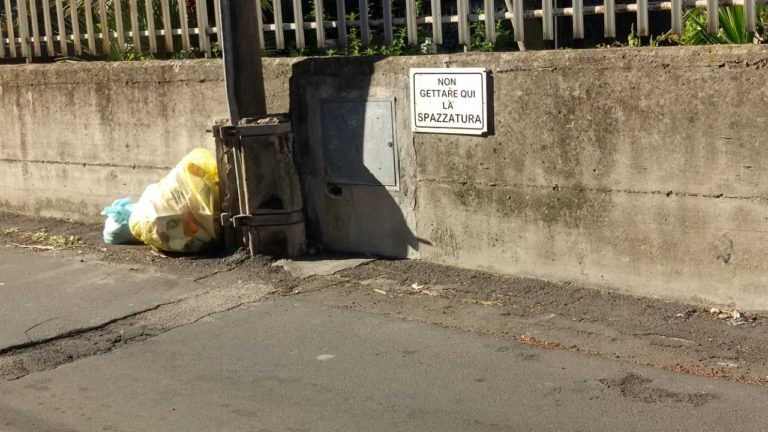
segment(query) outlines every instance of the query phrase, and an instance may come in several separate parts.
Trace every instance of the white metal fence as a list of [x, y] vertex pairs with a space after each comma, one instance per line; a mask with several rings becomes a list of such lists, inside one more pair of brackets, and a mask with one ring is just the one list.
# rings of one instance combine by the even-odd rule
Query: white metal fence
[[216, 11], [210, 15], [207, 0], [186, 1], [168, 0], [4, 0], [0, 5], [0, 57], [23, 57], [28, 59], [44, 56], [93, 55], [107, 56], [111, 53], [170, 53], [196, 48], [210, 57], [212, 50], [211, 37], [216, 37], [219, 19], [218, 1], [211, 3]]
[[[453, 28], [459, 44], [470, 45], [470, 27], [472, 22], [485, 22], [485, 41], [496, 42], [496, 21], [510, 20], [516, 42], [529, 38], [554, 39], [554, 17], [571, 17], [573, 38], [578, 39], [585, 37], [584, 15], [604, 15], [604, 37], [616, 37], [616, 13], [636, 13], [636, 32], [638, 36], [647, 36], [649, 32], [649, 11], [669, 11], [671, 18], [671, 31], [682, 33], [684, 9], [703, 8], [707, 10], [709, 31], [715, 33], [719, 30], [718, 6], [744, 6], [746, 31], [755, 31], [757, 5], [765, 4], [768, 0], [681, 0], [659, 1], [638, 0], [630, 4], [617, 4], [615, 0], [603, 0], [602, 5], [585, 5], [583, 0], [570, 0], [570, 7], [555, 7], [555, 0], [541, 0], [539, 9], [525, 9], [522, 0], [490, 0], [432, 0], [422, 3], [417, 0], [377, 0], [374, 8], [369, 7], [369, 0], [358, 0], [356, 7], [347, 10], [351, 2], [346, 0], [335, 0], [335, 11], [325, 11], [323, 0], [292, 0], [287, 15], [280, 0], [266, 0], [259, 9], [261, 48], [284, 49], [290, 46], [305, 48], [310, 38], [319, 49], [331, 45], [339, 47], [347, 46], [349, 33], [352, 28], [363, 45], [368, 45], [374, 30], [380, 37], [382, 45], [392, 45], [397, 27], [405, 29], [408, 44], [419, 44], [418, 29], [431, 28], [432, 43], [443, 44], [444, 28]], [[0, 0], [0, 58], [26, 58], [90, 54], [105, 56], [116, 53], [170, 53], [195, 48], [209, 57], [215, 51], [220, 25], [219, 0]], [[541, 19], [541, 34], [533, 34], [525, 29], [525, 19]]]

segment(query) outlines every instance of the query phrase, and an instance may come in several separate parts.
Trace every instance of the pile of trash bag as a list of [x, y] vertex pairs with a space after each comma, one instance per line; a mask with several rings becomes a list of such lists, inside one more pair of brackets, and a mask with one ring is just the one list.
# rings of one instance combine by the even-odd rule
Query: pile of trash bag
[[[171, 252], [199, 252], [217, 243], [221, 236], [220, 220], [219, 183], [216, 160], [209, 150], [197, 148], [184, 157], [169, 174], [158, 182], [150, 185], [146, 188], [138, 202], [131, 206], [127, 222], [130, 233], [136, 239], [162, 251]], [[107, 240], [105, 223], [105, 242], [113, 243]]]
[[130, 197], [119, 199], [114, 201], [111, 206], [104, 208], [101, 213], [102, 216], [107, 216], [103, 233], [104, 242], [110, 244], [128, 244], [137, 242], [136, 237], [130, 232], [129, 221], [134, 205]]

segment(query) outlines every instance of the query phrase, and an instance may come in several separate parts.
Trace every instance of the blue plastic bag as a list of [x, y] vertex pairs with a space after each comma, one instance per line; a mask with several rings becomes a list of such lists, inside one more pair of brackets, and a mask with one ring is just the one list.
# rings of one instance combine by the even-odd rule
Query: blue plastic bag
[[101, 215], [108, 217], [105, 223], [103, 234], [104, 242], [110, 244], [126, 244], [138, 242], [130, 230], [129, 221], [134, 204], [132, 202], [131, 198], [122, 198], [114, 201], [111, 206], [107, 207], [102, 210]]

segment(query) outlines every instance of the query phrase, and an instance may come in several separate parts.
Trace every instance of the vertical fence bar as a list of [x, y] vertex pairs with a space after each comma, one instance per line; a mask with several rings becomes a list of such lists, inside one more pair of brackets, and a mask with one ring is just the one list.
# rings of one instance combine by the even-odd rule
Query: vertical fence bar
[[[174, 49], [170, 11], [169, 0], [161, 0], [160, 4], [161, 6], [161, 11], [163, 27], [163, 34], [165, 50], [166, 53], [173, 53]], [[218, 5], [220, 0], [216, 0], [214, 3]]]
[[6, 23], [7, 33], [9, 41], [9, 49], [10, 57], [17, 57], [17, 52], [15, 42], [15, 35], [12, 9], [10, 0], [5, 0], [6, 19]]
[[485, 32], [486, 42], [491, 43], [495, 43], [496, 39], [495, 18], [495, 9], [494, 0], [484, 0], [485, 28]]
[[615, 0], [604, 0], [604, 37], [609, 38], [616, 38], [616, 30], [615, 7]]
[[68, 56], [68, 39], [65, 24], [65, 13], [63, 7], [63, 0], [56, 0], [55, 2], [57, 18], [57, 27], [59, 38], [60, 53], [64, 56]]
[[214, 8], [215, 24], [217, 29], [216, 33], [217, 37], [217, 43], [221, 44], [221, 7], [221, 2], [218, 0], [214, 0]]
[[5, 37], [2, 24], [0, 22], [0, 58], [5, 58], [6, 56]]
[[361, 41], [363, 46], [368, 46], [370, 41], [369, 20], [368, 14], [369, 16], [368, 5], [367, 0], [359, 0], [360, 22], [360, 35]]
[[305, 47], [304, 26], [303, 9], [301, 0], [293, 0], [293, 9], [295, 29], [295, 34], [296, 44], [297, 48], [302, 49]]
[[[524, 41], [524, 7], [523, 0], [513, 0], [512, 9], [513, 15], [514, 37], [515, 41], [522, 42]], [[548, 0], [542, 0], [542, 8], [547, 7]], [[546, 15], [544, 15], [543, 19], [546, 19]], [[551, 12], [551, 6], [550, 8], [550, 14]]]
[[[275, 33], [276, 45], [277, 49], [285, 49], [285, 42], [283, 22], [282, 8], [282, 4], [281, 0], [273, 0], [273, 8], [275, 27]], [[342, 16], [342, 20], [344, 19]]]
[[188, 20], [187, 6], [185, 0], [178, 0], [178, 9], [181, 29], [182, 35], [181, 34], [182, 48], [184, 50], [190, 50], [190, 42]]
[[27, 10], [27, 0], [18, 0], [17, 5], [17, 14], [18, 26], [21, 49], [22, 56], [27, 58], [28, 61], [31, 61], [33, 54], [30, 41], [29, 22]]
[[756, 4], [755, 0], [744, 0], [745, 31], [753, 33], [756, 31]]
[[110, 38], [109, 23], [108, 19], [107, 12], [106, 0], [99, 0], [99, 23], [101, 28], [102, 46], [102, 52], [104, 56], [109, 56], [110, 52]]
[[[554, 40], [554, 28], [553, 5], [553, 0], [542, 0], [542, 31], [544, 40]], [[521, 0], [512, 0], [516, 2]]]
[[[145, 0], [145, 9], [146, 23], [148, 35], [148, 39], [149, 51], [152, 53], [157, 53], [157, 46], [156, 29], [154, 19], [154, 15], [153, 0]], [[184, 0], [180, 1], [184, 3]]]
[[263, 50], [265, 46], [264, 41], [264, 14], [262, 10], [262, 4], [260, 0], [247, 0], [250, 1], [257, 1], [256, 6], [254, 9], [256, 12], [256, 24], [257, 28], [256, 33], [259, 39], [259, 47]]
[[338, 46], [343, 47], [347, 47], [346, 17], [345, 0], [337, 0], [337, 17], [338, 41]]
[[45, 33], [46, 37], [46, 48], [49, 56], [53, 56], [55, 53], [55, 47], [53, 38], [52, 21], [51, 13], [50, 6], [51, 8], [50, 0], [43, 0], [42, 3], [43, 10], [44, 28]]
[[114, 0], [114, 4], [115, 28], [117, 35], [117, 48], [118, 52], [123, 53], [125, 50], [126, 45], [125, 42], [125, 35], [123, 23], [123, 19], [122, 0]]
[[141, 54], [142, 49], [141, 47], [141, 43], [139, 31], [137, 1], [138, 0], [129, 0], [129, 12], [131, 24], [131, 33], [134, 45], [133, 49], [136, 54]]
[[93, 18], [92, 4], [92, 0], [84, 0], [84, 10], [86, 21], [86, 28], [89, 51], [91, 55], [96, 55], [96, 45]]
[[296, 27], [296, 47], [302, 49], [307, 45], [304, 41], [304, 12], [301, 6], [301, 0], [293, 0], [293, 22]]
[[708, 32], [712, 34], [717, 34], [719, 31], [719, 21], [718, 0], [707, 0], [707, 22]]
[[264, 19], [262, 9], [262, 4], [260, 0], [248, 0], [257, 2], [257, 7], [255, 7], [256, 15], [256, 20], [258, 24], [258, 32], [257, 30], [259, 41], [259, 45], [261, 50], [265, 50], [264, 26]]
[[584, 39], [584, 23], [583, 4], [583, 0], [573, 0], [572, 9], [573, 7], [573, 21], [572, 19], [573, 37], [575, 39]]
[[75, 55], [82, 55], [82, 49], [80, 32], [79, 23], [79, 13], [77, 4], [76, 0], [70, 0], [70, 18], [72, 30], [72, 34], [74, 47], [74, 51]]
[[6, 56], [5, 41], [3, 29], [1, 22], [0, 25], [0, 58], [5, 58]]
[[457, 0], [458, 30], [458, 39], [460, 44], [465, 45], [465, 49], [470, 46], [469, 27], [468, 17], [469, 11], [469, 0]]
[[[5, 40], [5, 36], [3, 30], [3, 26], [1, 22], [0, 23], [0, 58], [5, 58], [6, 56]], [[0, 7], [4, 7], [4, 5], [0, 4]]]
[[442, 23], [442, 9], [441, 0], [431, 0], [432, 24], [433, 43], [438, 44], [443, 44]]
[[316, 31], [317, 47], [321, 48], [325, 47], [325, 26], [324, 17], [323, 0], [314, 0], [315, 8], [315, 19]]
[[671, 0], [671, 29], [672, 33], [678, 35], [682, 35], [683, 29], [683, 0]]
[[210, 38], [208, 32], [208, 17], [207, 0], [196, 0], [196, 5], [197, 19], [199, 38], [199, 44], [201, 52], [205, 53], [206, 58], [211, 58]]
[[416, 10], [415, 0], [406, 0], [406, 28], [408, 35], [408, 41], [409, 45], [418, 45], [418, 39], [416, 17]]
[[393, 40], [393, 34], [392, 11], [392, 5], [391, 0], [382, 0], [382, 6], [384, 34], [384, 44], [388, 46], [392, 44]]
[[637, 36], [649, 36], [648, 9], [648, 0], [637, 0]]
[[37, 9], [37, 0], [30, 0], [29, 7], [30, 17], [31, 17], [33, 42], [34, 52], [34, 56], [41, 56], [41, 35], [39, 27], [39, 19]]

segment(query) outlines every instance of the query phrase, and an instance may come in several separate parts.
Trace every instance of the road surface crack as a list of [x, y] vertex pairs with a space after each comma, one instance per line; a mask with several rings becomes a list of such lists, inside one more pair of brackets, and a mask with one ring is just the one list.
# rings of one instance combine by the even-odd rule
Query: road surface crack
[[196, 295], [161, 304], [149, 309], [116, 319], [97, 326], [75, 330], [50, 338], [22, 344], [0, 350], [0, 382], [18, 379], [33, 373], [49, 370], [81, 359], [110, 352], [120, 347], [146, 340], [174, 329], [196, 323], [205, 318], [263, 300], [273, 290], [264, 285], [251, 285], [230, 286], [218, 289], [212, 289]]
[[34, 343], [34, 341], [30, 335], [29, 332], [30, 332], [36, 328], [51, 322], [58, 319], [62, 318], [62, 316], [57, 316], [33, 325], [24, 331], [24, 333], [27, 337], [30, 342]]

